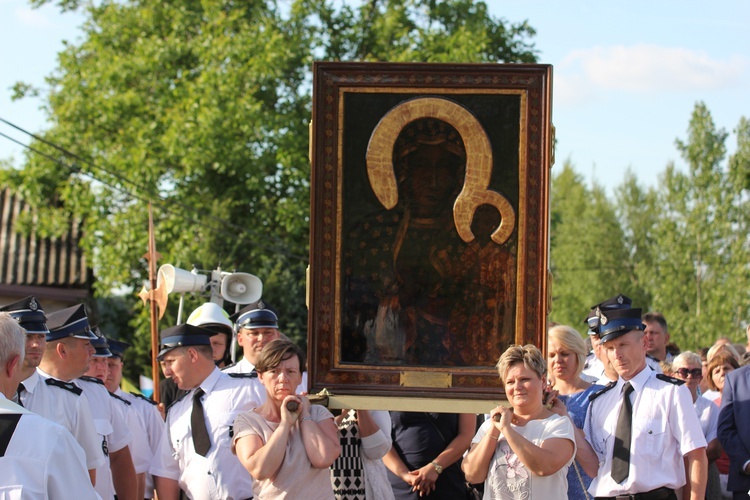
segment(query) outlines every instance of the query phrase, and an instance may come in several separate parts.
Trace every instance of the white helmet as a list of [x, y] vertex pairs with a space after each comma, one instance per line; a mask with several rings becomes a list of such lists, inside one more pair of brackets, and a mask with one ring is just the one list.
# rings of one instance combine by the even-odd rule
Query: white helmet
[[228, 328], [230, 333], [233, 329], [233, 323], [229, 318], [229, 314], [222, 308], [218, 305], [212, 302], [207, 302], [195, 309], [190, 315], [187, 321], [187, 324], [205, 327], [212, 325], [219, 326], [224, 326]]

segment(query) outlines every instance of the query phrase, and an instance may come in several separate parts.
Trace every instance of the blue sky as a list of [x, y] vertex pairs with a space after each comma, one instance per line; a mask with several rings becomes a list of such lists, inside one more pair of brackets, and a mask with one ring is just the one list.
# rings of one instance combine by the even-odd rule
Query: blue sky
[[[553, 64], [553, 120], [558, 133], [557, 168], [568, 158], [587, 180], [595, 180], [610, 188], [620, 183], [626, 168], [632, 169], [643, 184], [656, 185], [660, 173], [671, 160], [679, 167], [683, 164], [674, 145], [675, 138], [684, 138], [691, 113], [696, 102], [705, 101], [717, 126], [731, 132], [742, 116], [750, 117], [750, 4], [747, 0], [615, 2], [571, 0], [565, 2], [551, 1], [487, 0], [491, 13], [514, 23], [526, 19], [538, 31], [535, 40], [540, 62]], [[10, 103], [10, 85], [19, 80], [38, 85], [56, 67], [56, 56], [64, 40], [75, 41], [82, 18], [74, 14], [60, 14], [54, 6], [30, 9], [24, 0], [0, 0], [0, 116], [34, 132], [44, 128], [44, 115], [39, 110], [39, 99]], [[21, 157], [21, 148], [0, 136], [0, 158]], [[0, 132], [26, 142], [26, 137], [0, 123]], [[733, 133], [727, 141], [730, 153], [736, 148]]]

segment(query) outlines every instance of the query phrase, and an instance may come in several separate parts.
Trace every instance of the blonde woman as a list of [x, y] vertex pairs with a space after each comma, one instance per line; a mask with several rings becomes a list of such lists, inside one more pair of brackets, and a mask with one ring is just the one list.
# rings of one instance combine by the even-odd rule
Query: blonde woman
[[[472, 445], [462, 465], [467, 481], [474, 483], [484, 482], [485, 498], [522, 498], [530, 500], [546, 500], [559, 497], [560, 492], [567, 490], [566, 472], [573, 459], [576, 447], [573, 425], [569, 419], [552, 412], [544, 404], [547, 382], [547, 365], [539, 349], [532, 345], [512, 346], [498, 359], [497, 368], [511, 408], [499, 406], [491, 411], [491, 418], [482, 425], [472, 441]], [[554, 403], [561, 406], [560, 400]]]
[[[588, 383], [581, 378], [586, 352], [585, 344], [580, 334], [572, 326], [558, 325], [550, 329], [548, 333], [548, 367], [552, 388], [557, 394], [557, 398], [564, 403], [568, 414], [575, 426], [579, 429], [583, 428], [590, 395], [604, 386]], [[572, 500], [587, 499], [591, 498], [587, 491], [592, 479], [584, 471], [580, 464], [574, 461], [567, 474], [568, 486], [568, 499]]]

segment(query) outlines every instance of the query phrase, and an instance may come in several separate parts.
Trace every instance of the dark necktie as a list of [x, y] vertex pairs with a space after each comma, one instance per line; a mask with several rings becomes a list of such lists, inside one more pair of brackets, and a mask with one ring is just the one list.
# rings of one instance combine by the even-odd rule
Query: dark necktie
[[195, 392], [193, 398], [193, 405], [191, 419], [192, 436], [195, 451], [200, 455], [206, 456], [210, 447], [210, 440], [205, 422], [204, 412], [201, 398], [205, 393], [202, 389], [198, 388]]
[[23, 407], [22, 401], [21, 398], [21, 394], [25, 389], [25, 385], [24, 387], [23, 383], [19, 383], [17, 389], [16, 396], [16, 400], [17, 404]]
[[626, 382], [623, 387], [623, 400], [616, 425], [611, 476], [615, 482], [619, 484], [627, 478], [629, 473], [632, 426], [632, 404], [630, 400], [630, 395], [634, 389], [630, 383]]

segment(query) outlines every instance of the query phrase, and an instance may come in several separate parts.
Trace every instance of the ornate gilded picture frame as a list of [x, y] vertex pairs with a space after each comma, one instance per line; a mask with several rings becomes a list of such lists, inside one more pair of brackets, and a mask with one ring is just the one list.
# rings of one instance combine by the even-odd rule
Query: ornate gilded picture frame
[[372, 397], [495, 400], [502, 398], [495, 362], [508, 345], [532, 343], [544, 347], [548, 301], [548, 259], [549, 171], [552, 161], [551, 94], [551, 65], [347, 63], [319, 62], [314, 65], [313, 116], [311, 131], [311, 247], [308, 289], [309, 321], [308, 355], [311, 393], [327, 389], [331, 394]]

